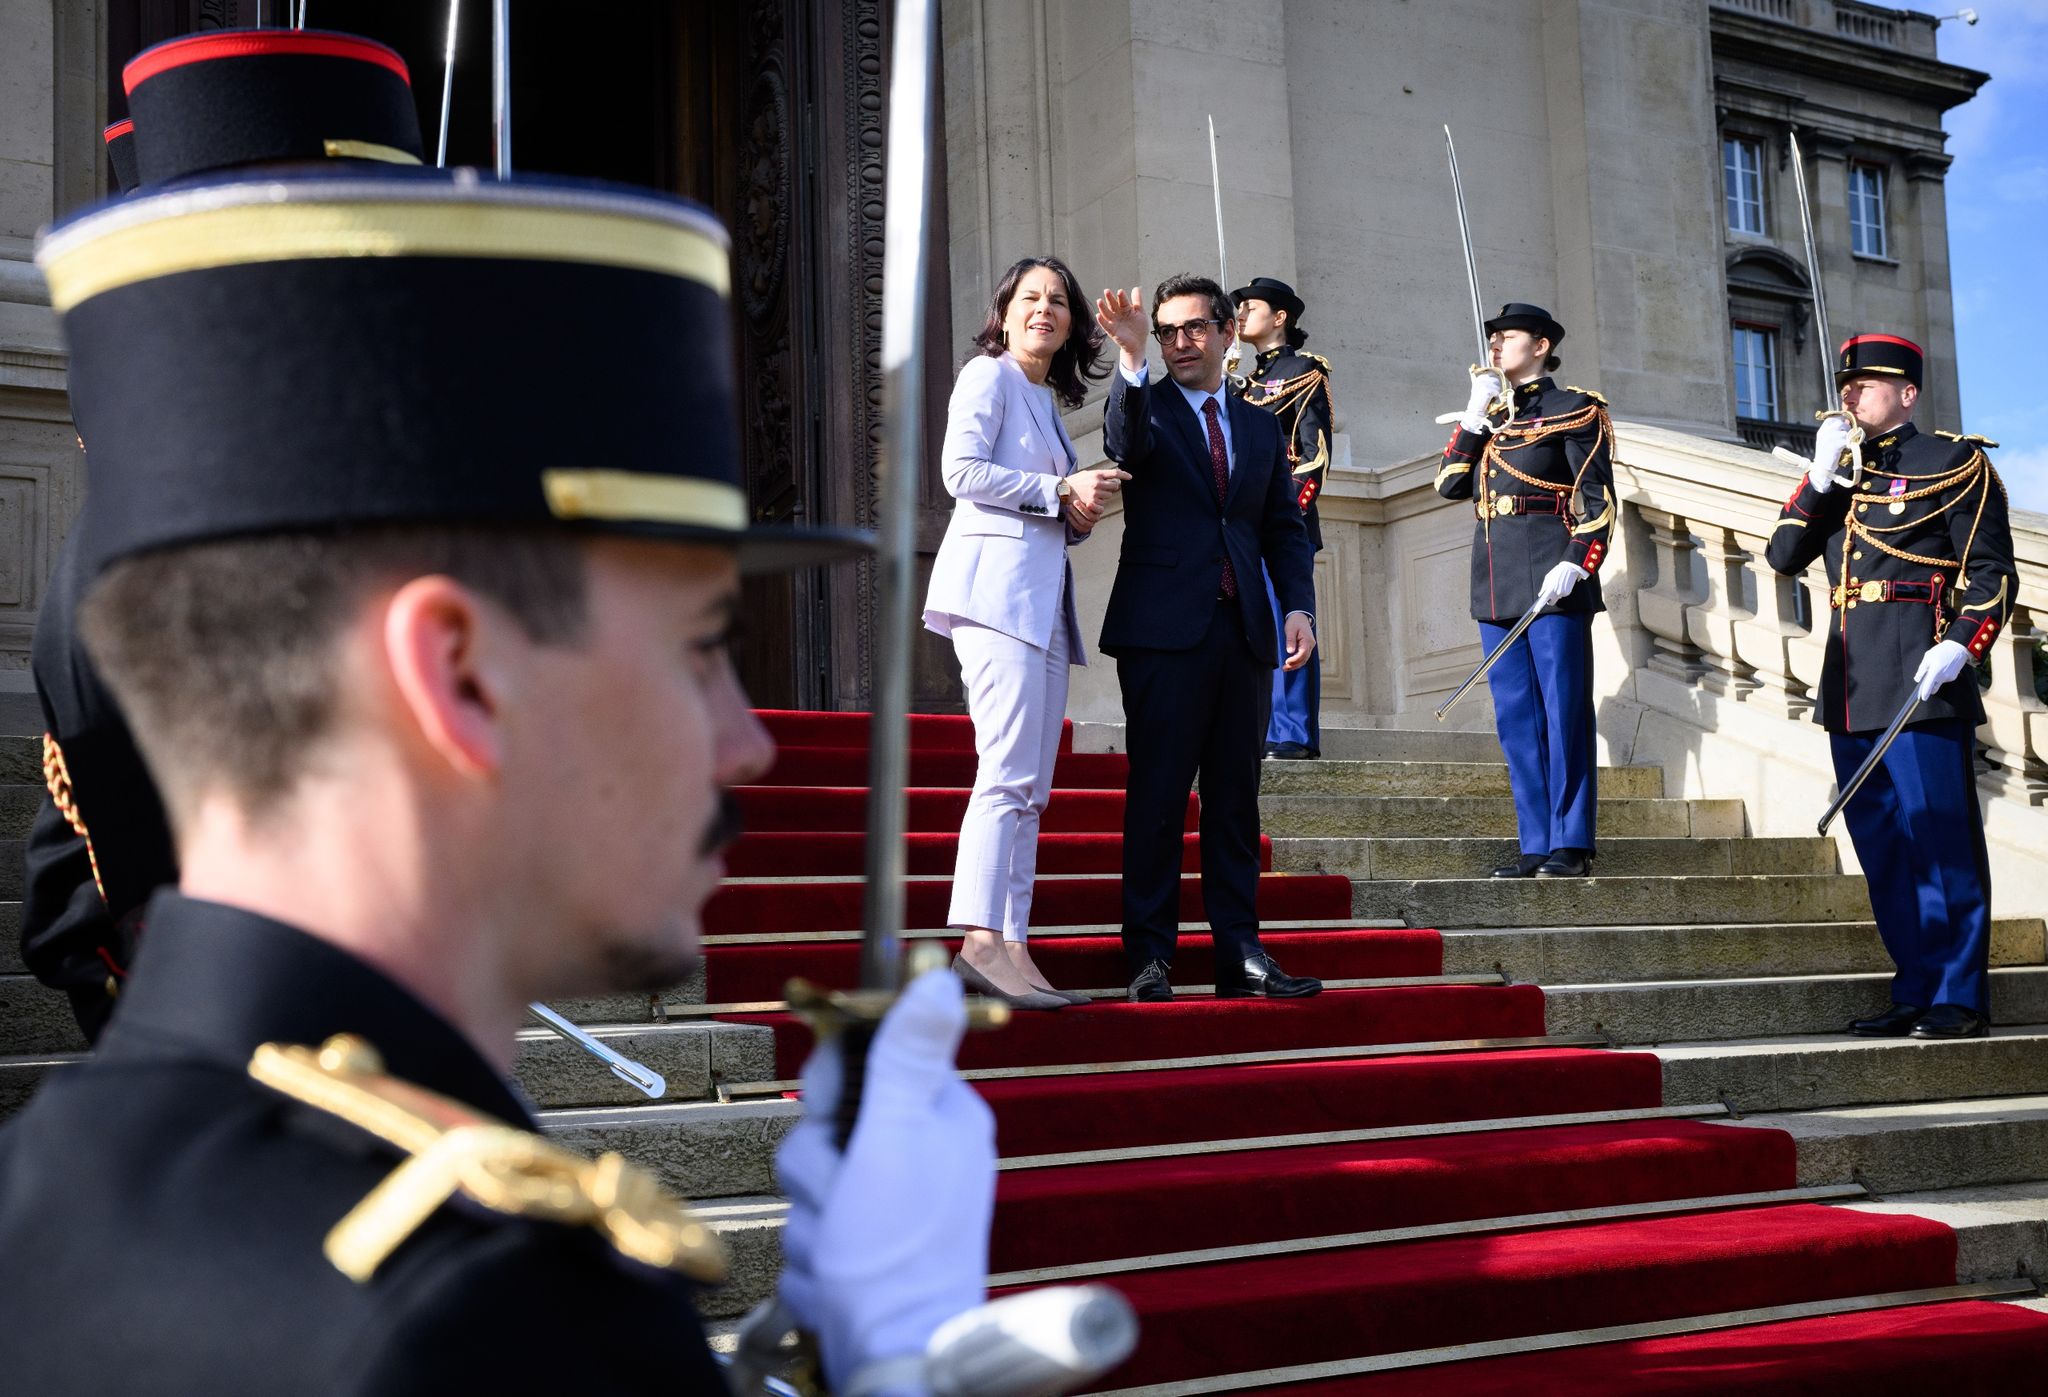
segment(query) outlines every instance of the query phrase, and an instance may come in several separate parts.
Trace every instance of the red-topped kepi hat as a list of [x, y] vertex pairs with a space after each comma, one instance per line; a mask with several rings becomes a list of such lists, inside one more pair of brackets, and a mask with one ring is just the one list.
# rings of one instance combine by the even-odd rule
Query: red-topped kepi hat
[[132, 117], [113, 122], [104, 129], [103, 139], [117, 193], [125, 193], [134, 187], [137, 181], [134, 129]]
[[1902, 378], [1917, 388], [1923, 386], [1924, 352], [1916, 343], [1900, 337], [1886, 334], [1869, 333], [1853, 336], [1842, 343], [1838, 356], [1835, 383], [1838, 390], [1856, 377], [1874, 375]]
[[423, 147], [408, 69], [400, 55], [383, 44], [353, 34], [283, 29], [216, 30], [170, 40], [140, 52], [122, 71], [135, 131], [139, 183], [154, 186], [229, 167], [342, 159], [418, 165]]

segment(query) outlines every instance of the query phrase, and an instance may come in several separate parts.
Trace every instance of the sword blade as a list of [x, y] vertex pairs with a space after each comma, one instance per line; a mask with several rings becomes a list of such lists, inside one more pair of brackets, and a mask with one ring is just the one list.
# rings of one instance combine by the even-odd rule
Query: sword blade
[[528, 1005], [529, 1011], [560, 1035], [575, 1043], [608, 1065], [613, 1073], [650, 1098], [660, 1098], [665, 1092], [665, 1079], [658, 1073], [608, 1047], [576, 1025], [544, 1004], [536, 1002]]
[[1543, 606], [1539, 601], [1526, 611], [1497, 646], [1487, 654], [1475, 670], [1433, 714], [1440, 723], [1452, 707], [1481, 680], [1511, 645], [1522, 636], [1541, 612]]
[[1484, 368], [1490, 360], [1487, 336], [1484, 327], [1484, 313], [1476, 267], [1476, 260], [1455, 146], [1450, 127], [1446, 123], [1444, 130], [1459, 229], [1473, 317], [1477, 358], [1474, 362]]
[[871, 752], [860, 985], [867, 989], [895, 989], [902, 975], [897, 941], [903, 924], [908, 724], [917, 488], [923, 451], [922, 391], [930, 211], [928, 171], [938, 31], [935, 0], [898, 0], [895, 14], [885, 155], [882, 347], [883, 403], [878, 490], [880, 518], [876, 567], [878, 626], [870, 740]]
[[452, 103], [452, 85], [454, 75], [459, 22], [460, 0], [450, 0], [449, 15], [446, 35], [444, 65], [444, 84], [441, 96], [439, 131], [437, 142], [436, 168], [445, 168]]
[[1816, 832], [1822, 835], [1827, 834], [1830, 824], [1876, 768], [1887, 750], [1910, 720], [1922, 701], [1916, 689], [1909, 697], [1884, 733], [1819, 820]]
[[1223, 216], [1223, 203], [1220, 182], [1220, 167], [1214, 121], [1212, 114], [1208, 119], [1209, 149], [1212, 173], [1212, 192], [1218, 244], [1220, 282], [1227, 294], [1230, 288]]
[[1812, 295], [1818, 351], [1814, 357], [1821, 373], [1823, 412], [1840, 406], [1833, 384], [1832, 364], [1836, 345], [1830, 332], [1816, 227], [1812, 212], [1802, 151], [1795, 131], [1789, 135], [1796, 196], [1801, 217], [1806, 260]]
[[496, 174], [499, 179], [509, 178], [512, 170], [512, 125], [510, 79], [509, 0], [494, 0], [493, 11], [493, 142]]

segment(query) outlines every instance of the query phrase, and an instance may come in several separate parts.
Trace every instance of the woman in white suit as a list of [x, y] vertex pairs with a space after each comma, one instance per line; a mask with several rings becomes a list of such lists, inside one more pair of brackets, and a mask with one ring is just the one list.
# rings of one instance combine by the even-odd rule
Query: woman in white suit
[[963, 947], [953, 966], [970, 988], [1026, 1008], [1061, 1009], [1087, 997], [1056, 992], [1030, 958], [1028, 930], [1040, 816], [1048, 800], [1066, 703], [1069, 664], [1085, 664], [1066, 549], [1085, 538], [1127, 475], [1119, 470], [1076, 472], [1077, 457], [1061, 420], [1061, 409], [1081, 404], [1088, 380], [1106, 374], [1101, 337], [1071, 270], [1050, 257], [1020, 260], [1000, 280], [973, 358], [962, 368], [950, 401], [941, 469], [956, 507], [935, 561], [923, 619], [927, 628], [952, 640], [961, 668], [979, 759], [975, 788], [963, 820], [948, 922], [963, 933]]

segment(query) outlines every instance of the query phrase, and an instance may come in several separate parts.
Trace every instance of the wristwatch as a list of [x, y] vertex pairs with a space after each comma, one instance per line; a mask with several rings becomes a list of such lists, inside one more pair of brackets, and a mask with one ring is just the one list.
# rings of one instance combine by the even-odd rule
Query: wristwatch
[[1073, 483], [1070, 477], [1062, 475], [1057, 482], [1056, 491], [1058, 498], [1064, 501], [1072, 498], [1074, 491]]

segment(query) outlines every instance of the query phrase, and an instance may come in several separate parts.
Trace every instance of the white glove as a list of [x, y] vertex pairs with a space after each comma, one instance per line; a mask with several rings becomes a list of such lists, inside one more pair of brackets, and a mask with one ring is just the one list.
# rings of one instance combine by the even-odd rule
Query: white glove
[[1928, 700], [1942, 687], [1955, 679], [1969, 661], [1969, 653], [1965, 646], [1955, 641], [1943, 640], [1929, 649], [1920, 662], [1914, 677], [1919, 699]]
[[1537, 603], [1539, 607], [1547, 607], [1562, 601], [1579, 582], [1591, 575], [1586, 569], [1568, 561], [1562, 561], [1553, 567], [1546, 576], [1538, 593]]
[[1808, 481], [1816, 493], [1825, 493], [1835, 485], [1835, 476], [1842, 454], [1850, 444], [1853, 427], [1844, 415], [1830, 415], [1823, 420], [1817, 430], [1815, 451], [1808, 472]]
[[1459, 423], [1468, 432], [1478, 433], [1488, 429], [1487, 407], [1504, 392], [1504, 379], [1497, 370], [1485, 369], [1473, 375], [1471, 393], [1467, 407]]
[[953, 1068], [967, 1021], [959, 979], [941, 968], [916, 979], [884, 1019], [871, 1044], [859, 1119], [843, 1156], [832, 1146], [833, 1117], [841, 1092], [842, 1062], [836, 1042], [814, 1050], [803, 1071], [804, 1116], [777, 1153], [777, 1173], [791, 1204], [783, 1235], [782, 1299], [801, 1327], [817, 1336], [829, 1389], [843, 1393], [870, 1363], [921, 1355], [941, 1323], [984, 1302], [996, 1158], [992, 1112]]

